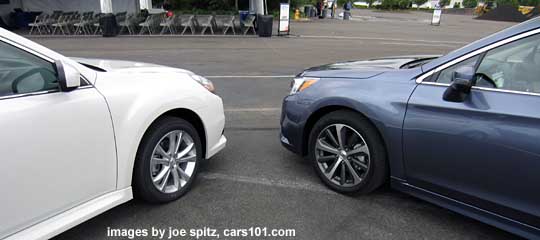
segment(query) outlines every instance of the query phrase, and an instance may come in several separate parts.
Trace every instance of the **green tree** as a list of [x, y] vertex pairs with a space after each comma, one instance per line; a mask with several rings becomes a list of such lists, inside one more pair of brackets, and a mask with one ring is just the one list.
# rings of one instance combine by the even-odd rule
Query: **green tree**
[[421, 8], [419, 7], [424, 4], [429, 0], [413, 0], [413, 3], [417, 5], [417, 8]]
[[449, 5], [451, 1], [452, 0], [440, 0], [439, 3], [440, 7], [444, 7]]
[[495, 1], [497, 5], [497, 6], [510, 5], [508, 6], [516, 7], [516, 9], [519, 5], [519, 1], [517, 0], [497, 0]]
[[473, 8], [477, 7], [478, 3], [478, 1], [476, 0], [463, 0], [463, 7], [468, 8]]
[[540, 5], [540, 0], [519, 0], [519, 4], [525, 6], [535, 6], [535, 7]]

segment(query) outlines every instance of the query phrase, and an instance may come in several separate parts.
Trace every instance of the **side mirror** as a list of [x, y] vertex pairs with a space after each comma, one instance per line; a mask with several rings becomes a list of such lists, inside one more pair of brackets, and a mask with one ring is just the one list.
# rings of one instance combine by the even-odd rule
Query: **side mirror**
[[453, 72], [452, 81], [453, 79], [451, 86], [448, 87], [443, 96], [443, 100], [453, 102], [463, 102], [470, 92], [471, 88], [472, 88], [473, 80], [475, 76], [475, 68], [468, 66], [464, 66], [457, 69]]
[[76, 68], [65, 62], [61, 60], [56, 60], [55, 63], [58, 75], [58, 80], [60, 88], [60, 90], [64, 92], [68, 92], [73, 90], [77, 88], [81, 85], [81, 76], [79, 72]]

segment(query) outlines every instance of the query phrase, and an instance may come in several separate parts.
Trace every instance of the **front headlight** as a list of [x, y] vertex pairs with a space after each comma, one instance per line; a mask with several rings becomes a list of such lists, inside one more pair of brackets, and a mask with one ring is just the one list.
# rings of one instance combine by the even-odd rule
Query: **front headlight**
[[299, 78], [295, 78], [291, 84], [291, 91], [290, 93], [291, 95], [297, 93], [306, 89], [312, 85], [319, 80], [319, 78], [301, 77], [297, 77]]
[[208, 90], [213, 93], [215, 93], [215, 88], [213, 82], [209, 80], [208, 79], [198, 75], [192, 74], [194, 75], [190, 75], [191, 78], [199, 83]]

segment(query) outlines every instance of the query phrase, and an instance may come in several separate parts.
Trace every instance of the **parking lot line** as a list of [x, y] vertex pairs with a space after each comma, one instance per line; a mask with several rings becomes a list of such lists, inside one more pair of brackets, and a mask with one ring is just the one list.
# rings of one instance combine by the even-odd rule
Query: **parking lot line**
[[336, 39], [347, 39], [368, 40], [388, 41], [409, 42], [416, 42], [435, 43], [439, 43], [458, 44], [466, 44], [469, 42], [455, 41], [447, 41], [433, 40], [413, 39], [391, 38], [386, 38], [368, 37], [346, 36], [335, 36], [315, 35], [299, 35], [296, 37], [305, 38], [315, 38]]
[[434, 47], [444, 47], [455, 48], [462, 45], [456, 44], [439, 44], [421, 43], [412, 43], [394, 42], [379, 42], [379, 44], [384, 45], [396, 45], [411, 46], [415, 46]]
[[308, 182], [304, 182], [283, 180], [278, 180], [263, 178], [256, 178], [244, 176], [233, 175], [218, 173], [204, 172], [199, 173], [199, 177], [203, 179], [214, 180], [221, 180], [237, 182], [254, 184], [267, 186], [271, 187], [286, 188], [298, 190], [302, 190], [323, 193], [327, 194], [335, 195], [339, 194], [333, 191], [332, 191], [321, 185], [316, 185]]
[[294, 75], [250, 75], [232, 75], [227, 76], [225, 75], [223, 76], [204, 76], [207, 78], [292, 78], [296, 76]]

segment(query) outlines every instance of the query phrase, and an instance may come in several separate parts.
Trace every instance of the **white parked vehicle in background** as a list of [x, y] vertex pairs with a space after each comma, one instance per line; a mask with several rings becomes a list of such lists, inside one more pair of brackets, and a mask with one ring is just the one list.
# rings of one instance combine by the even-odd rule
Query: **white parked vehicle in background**
[[160, 203], [175, 200], [188, 191], [196, 176], [201, 160], [209, 158], [225, 147], [226, 139], [223, 134], [225, 120], [221, 98], [212, 93], [213, 87], [211, 82], [189, 71], [155, 65], [120, 61], [70, 59], [31, 41], [0, 28], [0, 151], [2, 166], [0, 170], [0, 239], [47, 239], [111, 208], [132, 199], [133, 195], [147, 201]]

